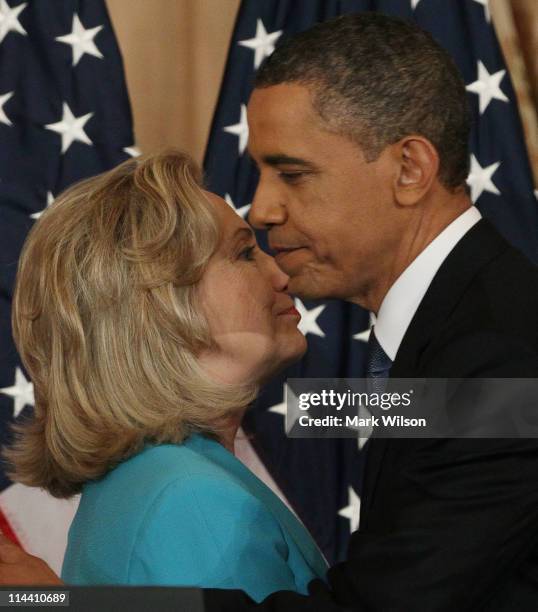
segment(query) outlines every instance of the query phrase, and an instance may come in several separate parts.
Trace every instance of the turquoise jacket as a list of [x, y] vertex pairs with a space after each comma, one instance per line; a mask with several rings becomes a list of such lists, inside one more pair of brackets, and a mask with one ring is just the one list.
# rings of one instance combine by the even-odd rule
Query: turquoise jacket
[[109, 584], [193, 586], [244, 590], [257, 602], [276, 590], [290, 590], [306, 593], [308, 583], [315, 578], [325, 578], [327, 565], [308, 532], [280, 500], [254, 474], [219, 443], [201, 435], [193, 435], [182, 444], [151, 446], [119, 465], [100, 480], [85, 485], [78, 510], [70, 529], [62, 573], [63, 580], [74, 585]]

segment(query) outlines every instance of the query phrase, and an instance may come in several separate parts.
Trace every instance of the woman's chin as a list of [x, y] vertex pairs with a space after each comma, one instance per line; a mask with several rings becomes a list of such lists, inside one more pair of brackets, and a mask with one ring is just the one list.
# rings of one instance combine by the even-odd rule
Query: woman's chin
[[299, 332], [299, 336], [288, 338], [280, 343], [277, 350], [266, 350], [252, 351], [247, 355], [227, 355], [210, 351], [199, 356], [199, 363], [211, 379], [219, 384], [230, 385], [251, 385], [262, 386], [269, 382], [272, 378], [290, 366], [299, 361], [306, 351], [307, 343], [304, 336]]
[[260, 386], [265, 384], [282, 371], [298, 362], [306, 352], [307, 346], [306, 339], [303, 338], [304, 343], [298, 344], [297, 349], [292, 352], [291, 351], [284, 356], [280, 356], [273, 359], [265, 372], [260, 377]]

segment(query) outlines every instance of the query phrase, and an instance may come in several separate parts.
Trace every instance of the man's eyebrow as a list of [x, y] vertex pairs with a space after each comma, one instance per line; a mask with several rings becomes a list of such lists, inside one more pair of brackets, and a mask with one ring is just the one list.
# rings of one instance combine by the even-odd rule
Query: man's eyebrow
[[310, 162], [301, 158], [289, 156], [284, 154], [276, 154], [274, 155], [267, 155], [262, 158], [263, 162], [271, 166], [288, 165], [294, 165], [301, 166], [309, 168], [313, 168], [315, 166]]

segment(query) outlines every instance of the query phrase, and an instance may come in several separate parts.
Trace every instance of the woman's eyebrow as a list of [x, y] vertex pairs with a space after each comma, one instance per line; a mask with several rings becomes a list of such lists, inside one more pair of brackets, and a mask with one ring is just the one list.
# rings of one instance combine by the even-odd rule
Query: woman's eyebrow
[[230, 241], [234, 241], [241, 237], [249, 238], [253, 239], [254, 238], [254, 234], [253, 230], [249, 227], [242, 226], [242, 227], [237, 228], [230, 238]]

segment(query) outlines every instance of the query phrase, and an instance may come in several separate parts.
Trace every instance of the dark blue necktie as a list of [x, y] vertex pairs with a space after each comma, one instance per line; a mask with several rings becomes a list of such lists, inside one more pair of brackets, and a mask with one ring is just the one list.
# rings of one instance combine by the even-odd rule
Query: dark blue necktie
[[369, 392], [375, 392], [380, 393], [384, 391], [391, 366], [393, 362], [385, 352], [376, 337], [372, 327], [368, 342], [366, 360], [366, 377], [368, 380], [368, 388]]
[[[383, 393], [386, 387], [390, 369], [393, 362], [385, 352], [378, 341], [372, 328], [368, 341], [366, 359], [366, 369], [367, 389], [368, 393]], [[361, 448], [363, 457], [369, 452], [371, 429], [362, 431], [359, 435], [359, 448]], [[364, 468], [367, 460], [363, 460], [362, 465], [360, 481], [359, 493], [362, 497], [364, 490]]]

